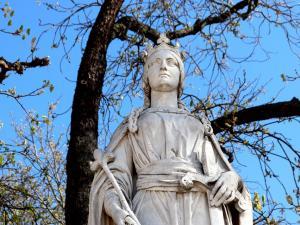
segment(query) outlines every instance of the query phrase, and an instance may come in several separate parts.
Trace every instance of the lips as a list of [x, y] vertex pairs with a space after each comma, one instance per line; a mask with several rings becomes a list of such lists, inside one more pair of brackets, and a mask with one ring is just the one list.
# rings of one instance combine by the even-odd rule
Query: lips
[[166, 73], [160, 73], [159, 76], [162, 77], [170, 77], [170, 75]]

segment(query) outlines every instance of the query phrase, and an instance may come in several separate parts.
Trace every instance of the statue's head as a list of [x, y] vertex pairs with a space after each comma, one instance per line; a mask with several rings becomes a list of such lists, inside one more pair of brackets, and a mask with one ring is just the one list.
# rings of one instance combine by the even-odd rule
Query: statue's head
[[183, 60], [179, 51], [179, 46], [170, 46], [169, 41], [163, 33], [158, 40], [158, 45], [153, 47], [148, 47], [147, 52], [145, 50], [144, 59], [143, 87], [145, 98], [145, 107], [149, 107], [151, 103], [151, 90], [157, 89], [160, 91], [172, 91], [177, 90], [178, 102], [182, 94], [183, 89], [184, 73], [184, 69]]

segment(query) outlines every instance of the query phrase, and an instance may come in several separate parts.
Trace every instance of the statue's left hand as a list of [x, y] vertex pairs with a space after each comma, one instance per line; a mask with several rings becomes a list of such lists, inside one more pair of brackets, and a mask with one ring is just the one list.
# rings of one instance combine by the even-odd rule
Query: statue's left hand
[[236, 173], [232, 171], [227, 171], [229, 172], [222, 173], [222, 174], [217, 181], [214, 186], [212, 190], [209, 199], [210, 197], [211, 206], [215, 206], [217, 207], [223, 204], [225, 204], [229, 203], [235, 199], [235, 193], [238, 188], [238, 183], [239, 185], [240, 178]]

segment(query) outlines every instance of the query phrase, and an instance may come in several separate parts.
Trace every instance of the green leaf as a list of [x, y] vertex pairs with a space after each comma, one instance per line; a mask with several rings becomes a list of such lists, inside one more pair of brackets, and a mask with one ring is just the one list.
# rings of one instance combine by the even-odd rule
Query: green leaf
[[266, 201], [266, 199], [264, 195], [261, 196], [261, 197], [263, 205], [265, 205]]
[[254, 208], [258, 211], [262, 211], [262, 205], [261, 203], [259, 194], [256, 192], [254, 193], [253, 204]]
[[14, 11], [13, 9], [10, 13], [10, 17], [13, 17], [14, 15]]
[[33, 126], [31, 126], [30, 129], [31, 134], [35, 134], [36, 130], [37, 129]]
[[24, 35], [22, 35], [22, 40], [25, 40], [26, 38], [26, 36]]
[[31, 29], [29, 28], [27, 28], [26, 33], [28, 35], [30, 35], [31, 31]]
[[42, 116], [43, 120], [44, 123], [48, 125], [52, 124], [51, 123], [51, 122], [47, 116]]
[[7, 25], [10, 26], [12, 25], [12, 20], [11, 19], [9, 20]]
[[50, 92], [53, 92], [54, 88], [54, 85], [52, 84], [50, 84], [49, 88]]
[[3, 155], [0, 155], [0, 166], [3, 165], [4, 158]]
[[23, 32], [24, 28], [24, 26], [22, 25], [19, 27], [19, 31], [22, 32]]

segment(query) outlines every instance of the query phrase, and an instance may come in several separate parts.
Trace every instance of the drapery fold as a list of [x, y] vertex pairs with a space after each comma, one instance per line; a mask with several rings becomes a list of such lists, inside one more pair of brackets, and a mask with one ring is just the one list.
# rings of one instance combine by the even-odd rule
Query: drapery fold
[[[250, 208], [243, 213], [232, 213], [234, 209], [233, 204], [211, 209], [206, 192], [196, 188], [183, 192], [179, 189], [178, 178], [189, 172], [193, 172], [205, 175], [207, 168], [203, 168], [202, 157], [210, 157], [211, 169], [219, 173], [228, 171], [227, 162], [224, 161], [224, 156], [209, 141], [205, 143], [204, 128], [198, 119], [186, 112], [175, 110], [162, 110], [150, 108], [141, 114], [137, 122], [138, 130], [134, 134], [128, 131], [126, 122], [122, 123], [114, 134], [106, 151], [114, 153], [115, 159], [109, 166], [129, 202], [142, 225], [208, 225], [214, 223], [211, 225], [248, 225], [252, 224], [252, 213], [250, 196], [245, 186], [241, 188], [242, 195], [250, 202]], [[89, 225], [114, 225], [113, 221], [105, 212], [103, 205], [105, 195], [112, 191], [112, 187], [102, 170], [96, 172], [91, 188], [89, 211]], [[220, 215], [212, 218], [211, 212]], [[238, 218], [231, 218], [231, 215], [238, 216]], [[217, 218], [222, 221], [213, 222]], [[210, 149], [204, 152], [206, 148]]]

